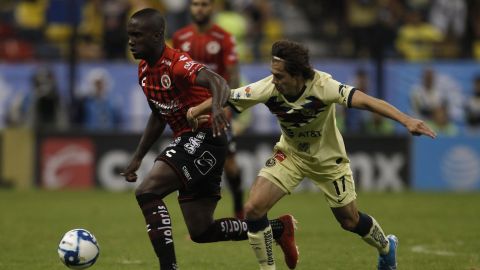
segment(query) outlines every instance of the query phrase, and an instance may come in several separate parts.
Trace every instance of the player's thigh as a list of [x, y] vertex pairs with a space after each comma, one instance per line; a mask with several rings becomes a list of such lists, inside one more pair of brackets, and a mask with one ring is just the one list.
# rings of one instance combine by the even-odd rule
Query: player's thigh
[[340, 177], [336, 179], [328, 180], [316, 180], [312, 178], [316, 184], [323, 192], [325, 196], [326, 200], [328, 204], [331, 208], [337, 208], [342, 207], [347, 205], [356, 199], [356, 195], [355, 186], [351, 172], [349, 172]]
[[180, 203], [180, 208], [181, 208], [185, 223], [191, 235], [197, 235], [203, 232], [213, 223], [214, 219], [214, 212], [216, 208], [218, 201], [216, 198], [201, 198], [191, 201], [184, 202]]
[[245, 210], [247, 217], [252, 219], [259, 218], [266, 214], [282, 197], [286, 195], [286, 192], [280, 188], [274, 183], [268, 179], [262, 176], [258, 176], [251, 188], [249, 197], [245, 205]]
[[136, 195], [147, 193], [154, 193], [160, 195], [165, 196], [174, 191], [180, 189], [183, 185], [177, 174], [171, 166], [165, 162], [161, 160], [156, 160], [154, 163], [152, 168], [147, 175], [143, 180], [136, 190]]
[[153, 165], [151, 169], [136, 190], [136, 193], [153, 193], [165, 195], [177, 190], [182, 187], [182, 183], [174, 170], [170, 165], [165, 162], [161, 160], [156, 160]]

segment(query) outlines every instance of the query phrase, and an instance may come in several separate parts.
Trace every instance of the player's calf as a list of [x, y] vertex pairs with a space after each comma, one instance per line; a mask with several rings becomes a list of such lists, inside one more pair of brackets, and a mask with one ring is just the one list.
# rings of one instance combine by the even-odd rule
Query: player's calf
[[155, 194], [147, 193], [148, 194], [143, 194], [136, 197], [139, 205], [145, 218], [148, 234], [153, 247], [160, 263], [161, 269], [177, 269], [176, 257], [175, 253], [173, 240], [171, 219], [168, 210], [160, 196]]
[[261, 218], [256, 220], [247, 220], [248, 230], [248, 236], [249, 242], [260, 266], [260, 270], [275, 270], [275, 261], [273, 255], [273, 249], [272, 245], [273, 241], [273, 234], [272, 229], [266, 215]]

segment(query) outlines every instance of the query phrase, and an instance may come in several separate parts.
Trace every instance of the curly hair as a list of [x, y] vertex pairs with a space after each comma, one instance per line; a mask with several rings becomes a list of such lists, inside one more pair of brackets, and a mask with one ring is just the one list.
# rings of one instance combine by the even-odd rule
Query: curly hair
[[309, 62], [309, 52], [307, 48], [300, 44], [296, 42], [285, 40], [281, 40], [273, 43], [272, 48], [272, 57], [277, 58], [285, 63], [285, 69], [289, 74], [293, 76], [300, 75], [305, 79], [312, 79], [315, 73]]

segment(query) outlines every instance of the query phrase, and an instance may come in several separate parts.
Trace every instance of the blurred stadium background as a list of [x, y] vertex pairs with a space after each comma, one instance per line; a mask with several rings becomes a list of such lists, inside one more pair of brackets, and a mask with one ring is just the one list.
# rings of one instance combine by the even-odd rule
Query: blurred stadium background
[[[402, 110], [425, 120], [439, 133], [436, 140], [409, 136], [401, 126], [372, 114], [338, 108], [338, 125], [345, 138], [358, 188], [369, 206], [376, 210], [375, 216], [403, 220], [413, 211], [418, 223], [408, 220], [405, 234], [426, 229], [414, 227], [424, 222], [432, 225], [428, 229], [439, 234], [431, 237], [425, 246], [410, 242], [409, 253], [430, 256], [427, 262], [416, 268], [420, 255], [404, 261], [411, 269], [480, 269], [479, 249], [480, 192], [480, 0], [231, 0], [216, 0], [217, 22], [237, 37], [243, 85], [269, 75], [269, 55], [272, 42], [284, 38], [301, 42], [310, 48], [314, 67], [332, 74], [337, 80], [362, 88], [370, 94], [385, 99]], [[73, 208], [81, 208], [83, 193], [86, 198], [113, 198], [109, 207], [127, 197], [131, 208], [135, 202], [122, 191], [132, 191], [134, 185], [125, 183], [119, 174], [129, 160], [149, 115], [149, 108], [138, 85], [136, 64], [127, 51], [126, 21], [132, 13], [144, 7], [154, 7], [163, 11], [167, 20], [167, 39], [175, 31], [189, 22], [188, 0], [1, 0], [0, 8], [0, 248], [5, 248], [13, 242], [4, 235], [14, 228], [28, 228], [15, 223], [37, 222], [35, 215], [30, 219], [21, 218], [19, 213], [43, 211], [42, 202], [58, 215], [71, 208], [56, 208], [53, 201], [74, 198], [77, 203]], [[275, 120], [265, 108], [257, 106], [236, 121], [243, 131], [238, 140], [238, 157], [246, 190], [268, 156], [280, 132]], [[289, 202], [280, 205], [286, 209], [301, 212], [305, 206], [301, 205], [317, 191], [307, 180]], [[69, 222], [51, 219], [41, 226], [56, 229], [45, 237], [59, 237], [72, 226], [108, 226], [108, 222], [96, 225], [91, 221], [79, 224], [78, 218]], [[56, 269], [50, 264], [40, 264], [39, 268], [23, 265], [20, 254], [16, 263], [9, 264], [9, 256], [0, 257], [0, 269]], [[168, 143], [169, 131], [146, 158], [140, 170], [140, 175], [146, 173], [163, 144]], [[323, 215], [316, 220], [306, 213], [302, 222], [312, 226], [320, 220], [334, 223], [324, 208]], [[369, 267], [336, 268], [337, 258], [325, 256], [329, 269], [365, 269]], [[82, 221], [100, 213], [88, 208], [80, 211]], [[441, 237], [449, 234], [446, 225], [460, 233], [454, 239]], [[142, 220], [138, 214], [135, 232], [142, 238]], [[341, 242], [350, 240], [339, 229], [330, 233], [341, 235]], [[470, 255], [459, 258], [456, 250], [470, 250]], [[315, 262], [315, 253], [307, 252], [305, 260]], [[322, 249], [328, 254], [327, 248], [336, 237], [330, 237]], [[120, 269], [112, 258], [112, 266], [98, 269]], [[145, 237], [142, 248], [151, 253]], [[389, 208], [390, 195], [398, 202]], [[300, 269], [318, 269], [312, 264]], [[312, 235], [300, 235], [301, 239], [311, 239]], [[436, 259], [445, 261], [432, 267]], [[26, 204], [25, 197], [36, 198]], [[413, 198], [418, 205], [406, 202]], [[400, 213], [397, 218], [390, 211]]]

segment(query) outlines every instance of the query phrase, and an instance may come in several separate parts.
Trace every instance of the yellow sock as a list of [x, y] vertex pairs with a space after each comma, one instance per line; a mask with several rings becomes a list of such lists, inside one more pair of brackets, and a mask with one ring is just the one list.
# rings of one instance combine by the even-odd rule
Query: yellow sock
[[274, 261], [272, 245], [273, 241], [273, 235], [272, 231], [271, 226], [267, 226], [264, 230], [253, 233], [248, 231], [249, 242], [256, 256], [260, 266], [260, 270], [275, 270], [275, 261]]
[[378, 223], [374, 218], [370, 216], [372, 219], [372, 226], [368, 234], [363, 237], [362, 239], [370, 245], [376, 247], [381, 254], [387, 254], [389, 250], [389, 242], [385, 234], [382, 229]]

